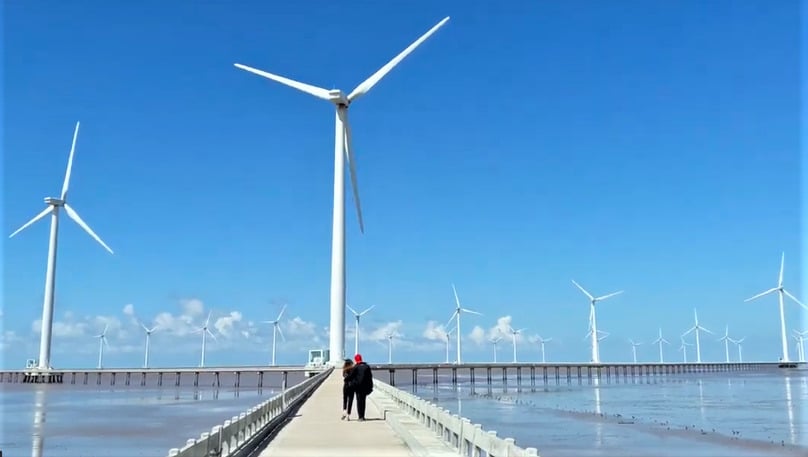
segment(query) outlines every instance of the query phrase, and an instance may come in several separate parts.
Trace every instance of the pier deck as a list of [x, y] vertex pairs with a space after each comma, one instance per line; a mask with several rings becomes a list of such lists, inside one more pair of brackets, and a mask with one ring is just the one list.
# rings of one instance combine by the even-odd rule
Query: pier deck
[[[300, 408], [292, 419], [284, 426], [259, 455], [259, 457], [313, 457], [317, 456], [362, 457], [411, 457], [415, 455], [407, 441], [413, 439], [413, 435], [401, 436], [394, 431], [384, 419], [384, 412], [379, 410], [377, 403], [386, 394], [375, 391], [368, 398], [364, 423], [357, 421], [355, 407], [350, 421], [341, 421], [341, 408], [343, 380], [341, 370], [335, 370]], [[429, 455], [448, 455], [449, 448], [435, 437], [418, 435], [418, 448], [428, 447], [433, 450]], [[415, 427], [424, 428], [419, 424], [414, 424]]]

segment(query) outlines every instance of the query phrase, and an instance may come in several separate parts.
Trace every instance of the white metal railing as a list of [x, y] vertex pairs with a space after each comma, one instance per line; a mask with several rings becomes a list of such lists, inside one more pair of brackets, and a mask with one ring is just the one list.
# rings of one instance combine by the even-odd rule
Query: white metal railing
[[188, 439], [185, 445], [181, 448], [173, 448], [168, 451], [168, 457], [226, 457], [238, 455], [261, 442], [260, 438], [277, 425], [286, 415], [289, 410], [294, 407], [317, 387], [327, 378], [334, 368], [330, 368], [288, 389], [284, 385], [282, 392], [274, 397], [261, 403], [238, 416], [234, 416], [223, 424], [214, 426], [210, 432], [202, 433], [198, 439]]
[[475, 457], [519, 457], [538, 456], [538, 450], [534, 448], [522, 448], [516, 445], [514, 438], [500, 438], [495, 431], [485, 431], [480, 424], [472, 424], [470, 420], [451, 413], [447, 410], [412, 394], [399, 389], [374, 378], [374, 388], [388, 395], [401, 410], [435, 433], [443, 440], [455, 448], [461, 455]]

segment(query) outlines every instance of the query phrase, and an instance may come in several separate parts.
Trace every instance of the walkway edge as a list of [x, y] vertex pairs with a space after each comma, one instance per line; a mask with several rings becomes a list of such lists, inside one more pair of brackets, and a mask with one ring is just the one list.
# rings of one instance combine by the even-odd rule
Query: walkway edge
[[[385, 421], [393, 430], [407, 445], [414, 457], [429, 457], [456, 456], [458, 452], [442, 442], [445, 451], [441, 453], [439, 449], [428, 449], [423, 445], [421, 440], [414, 436], [402, 422], [402, 419], [407, 419], [408, 417], [395, 403], [391, 397], [385, 393], [384, 400], [376, 398], [374, 395], [368, 397], [382, 414]], [[417, 426], [427, 432], [427, 428], [412, 421]]]

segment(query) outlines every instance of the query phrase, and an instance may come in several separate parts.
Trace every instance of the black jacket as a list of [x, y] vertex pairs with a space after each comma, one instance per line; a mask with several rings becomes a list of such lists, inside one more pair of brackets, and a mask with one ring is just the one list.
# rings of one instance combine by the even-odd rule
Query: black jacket
[[373, 389], [373, 384], [372, 371], [369, 365], [364, 362], [358, 362], [350, 371], [345, 380], [348, 387], [352, 390], [361, 395], [369, 395]]

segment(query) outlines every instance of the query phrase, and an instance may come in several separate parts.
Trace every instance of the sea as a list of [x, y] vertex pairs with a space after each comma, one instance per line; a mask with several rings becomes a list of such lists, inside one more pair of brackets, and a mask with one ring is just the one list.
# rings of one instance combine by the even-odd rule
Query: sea
[[[609, 383], [592, 379], [543, 383], [537, 379], [535, 385], [516, 385], [515, 379], [493, 379], [492, 385], [460, 378], [455, 385], [442, 375], [438, 385], [421, 381], [416, 385], [398, 382], [397, 385], [503, 436], [514, 438], [520, 447], [535, 447], [543, 457], [603, 456], [722, 457], [808, 456], [808, 371], [773, 370], [766, 372], [685, 374], [672, 376], [613, 380]], [[0, 384], [0, 403], [2, 410], [0, 445], [4, 457], [109, 457], [167, 456], [169, 448], [180, 447], [189, 439], [279, 393], [280, 385], [261, 388], [243, 383], [238, 387], [151, 386], [105, 387], [94, 385], [40, 385]]]

